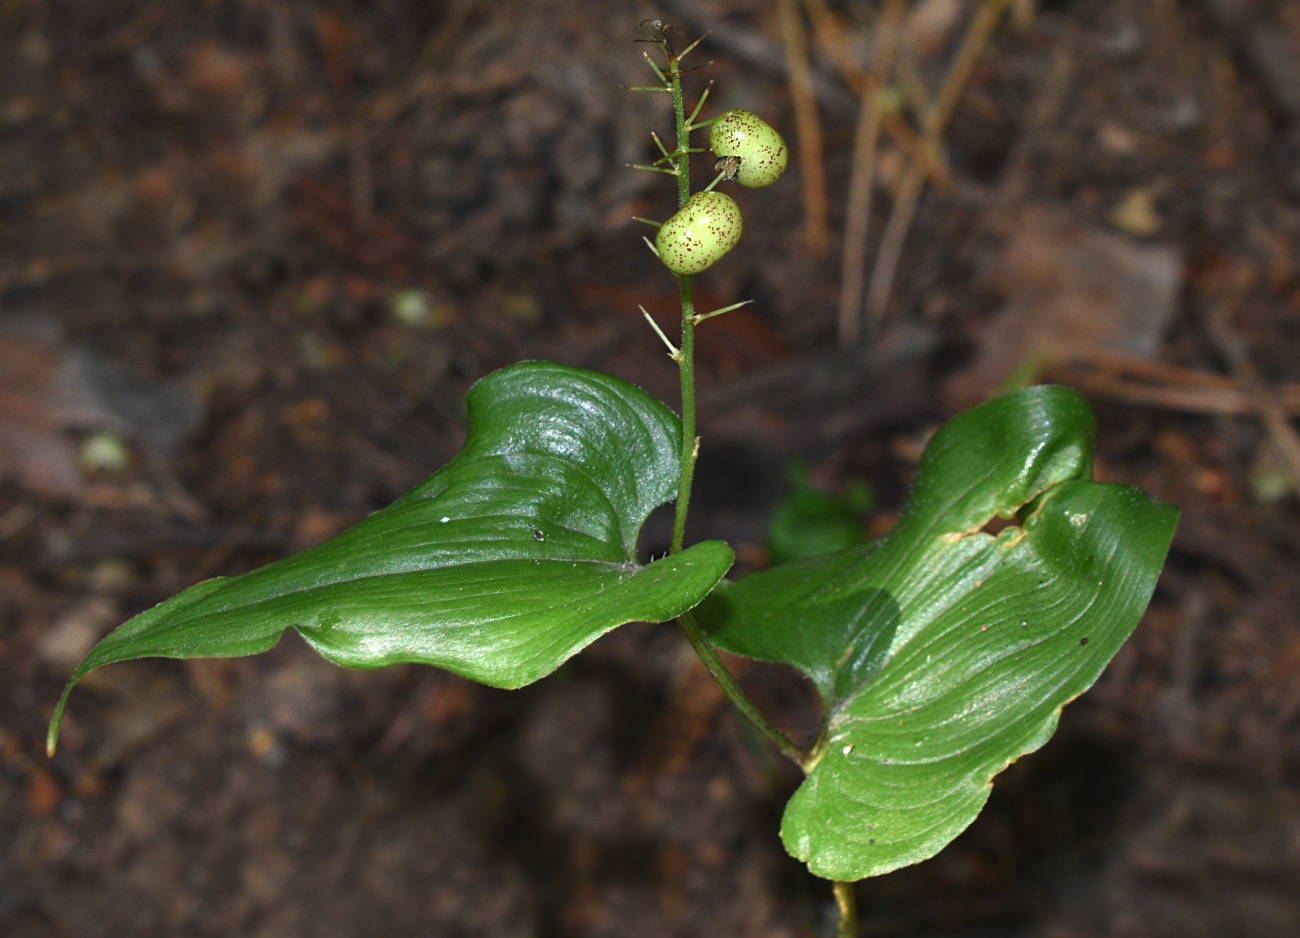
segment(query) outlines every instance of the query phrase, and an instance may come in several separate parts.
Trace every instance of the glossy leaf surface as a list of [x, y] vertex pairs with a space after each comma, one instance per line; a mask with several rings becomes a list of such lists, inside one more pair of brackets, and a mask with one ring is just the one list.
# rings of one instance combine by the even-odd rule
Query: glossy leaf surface
[[[638, 565], [635, 554], [637, 534], [648, 513], [676, 495], [680, 423], [669, 410], [637, 388], [606, 375], [535, 361], [495, 372], [475, 385], [468, 397], [469, 429], [464, 448], [445, 468], [386, 508], [320, 546], [243, 575], [203, 582], [129, 621], [103, 640], [79, 666], [70, 683], [103, 664], [144, 657], [215, 657], [251, 654], [271, 648], [287, 628], [294, 628], [326, 658], [341, 665], [367, 669], [406, 661], [435, 665], [490, 685], [518, 688], [547, 674], [600, 635], [625, 622], [670, 620], [698, 603], [724, 575], [734, 556], [724, 542], [705, 542], [654, 564]], [[53, 741], [66, 698], [66, 691], [50, 730]]]
[[[1178, 519], [1176, 510], [1132, 488], [1090, 482], [1094, 422], [1086, 400], [1068, 388], [1036, 387], [1002, 397], [956, 417], [934, 436], [919, 465], [913, 494], [895, 531], [874, 543], [761, 572], [718, 589], [695, 614], [714, 644], [739, 654], [793, 664], [815, 681], [828, 709], [828, 741], [821, 757], [787, 807], [781, 829], [786, 848], [819, 876], [846, 881], [879, 874], [930, 858], [973, 821], [989, 795], [993, 775], [1052, 736], [1062, 707], [1089, 687], [1136, 625], [1150, 598]], [[994, 517], [1019, 521], [995, 535], [980, 530]]]

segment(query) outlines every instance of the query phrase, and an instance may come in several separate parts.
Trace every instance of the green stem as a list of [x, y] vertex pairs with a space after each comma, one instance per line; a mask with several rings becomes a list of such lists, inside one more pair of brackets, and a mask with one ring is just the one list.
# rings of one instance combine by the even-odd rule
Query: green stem
[[[694, 359], [694, 310], [691, 276], [681, 274], [678, 278], [682, 310], [682, 325], [680, 351], [678, 356], [682, 404], [682, 427], [679, 483], [670, 553], [676, 553], [682, 549], [699, 442], [696, 435], [696, 413]], [[679, 208], [685, 205], [690, 196], [689, 153], [690, 131], [686, 115], [681, 81], [680, 58], [671, 53], [668, 58], [668, 73], [673, 101], [677, 144], [677, 173]]]
[[858, 931], [855, 888], [852, 882], [833, 881], [833, 887], [839, 915], [837, 938], [858, 938]]
[[678, 172], [679, 208], [684, 206], [690, 195], [689, 161], [690, 131], [685, 112], [684, 99], [681, 81], [680, 58], [670, 54], [669, 61], [671, 93], [673, 97], [678, 159]]
[[760, 711], [739, 686], [724, 664], [702, 634], [690, 613], [685, 613], [679, 620], [681, 628], [702, 662], [736, 709], [742, 713], [779, 751], [807, 771], [808, 754], [792, 741]]
[[681, 419], [682, 425], [679, 484], [670, 552], [675, 553], [681, 550], [684, 542], [685, 526], [699, 445], [699, 440], [696, 434], [696, 404], [694, 363], [695, 331], [691, 276], [679, 275], [679, 282], [682, 312], [682, 329], [678, 356], [682, 409]]
[[[699, 442], [696, 436], [694, 357], [694, 309], [690, 275], [678, 275], [682, 312], [682, 327], [680, 349], [678, 357], [682, 404], [682, 427], [679, 483], [670, 553], [681, 551], [684, 541], [685, 527]], [[679, 208], [685, 205], [690, 196], [689, 155], [690, 132], [685, 112], [679, 57], [671, 53], [668, 57], [670, 86], [673, 100], [677, 146], [677, 173]]]
[[[683, 547], [691, 490], [700, 441], [696, 434], [696, 403], [694, 361], [696, 319], [690, 276], [680, 275], [678, 279], [682, 311], [681, 341], [678, 353], [682, 410], [682, 427], [679, 482], [670, 552], [677, 554]], [[703, 635], [690, 613], [679, 617], [681, 628], [698, 656], [735, 708], [749, 720], [777, 749], [807, 771], [810, 756], [794, 743], [760, 711], [739, 686]], [[676, 161], [679, 207], [683, 206], [690, 197], [689, 161], [691, 128], [685, 112], [679, 57], [668, 55], [668, 75], [673, 99], [677, 138]]]

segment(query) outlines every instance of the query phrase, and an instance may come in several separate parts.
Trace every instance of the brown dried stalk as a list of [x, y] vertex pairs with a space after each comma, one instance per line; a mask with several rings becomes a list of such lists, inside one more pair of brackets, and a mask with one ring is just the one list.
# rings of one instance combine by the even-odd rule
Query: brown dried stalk
[[[939, 92], [923, 117], [923, 140], [937, 148], [941, 142], [943, 131], [968, 81], [973, 68], [1009, 5], [1010, 0], [986, 0], [970, 24], [959, 48], [951, 63]], [[866, 334], [869, 339], [878, 328], [887, 306], [903, 245], [915, 214], [918, 201], [924, 186], [924, 175], [919, 165], [913, 162], [902, 182], [876, 260], [868, 292]]]
[[[831, 10], [824, 0], [803, 0], [818, 40], [831, 58], [844, 81], [861, 97], [873, 97], [879, 94], [888, 70], [881, 70], [882, 76], [864, 71], [853, 58], [838, 17]], [[922, 163], [931, 184], [945, 191], [951, 184], [948, 166], [941, 152], [926, 145], [902, 116], [891, 111], [882, 111], [879, 116], [882, 127], [908, 156]]]
[[[887, 0], [876, 31], [877, 41], [872, 73], [864, 85], [854, 145], [842, 261], [842, 275], [838, 328], [839, 344], [844, 347], [855, 346], [859, 339], [871, 197], [881, 114], [879, 90], [890, 73], [897, 44], [905, 0]], [[822, 4], [822, 0], [809, 0], [812, 6]]]
[[1239, 382], [1253, 401], [1276, 450], [1281, 457], [1294, 489], [1300, 493], [1300, 437], [1290, 423], [1285, 410], [1279, 400], [1264, 383], [1252, 361], [1244, 341], [1232, 331], [1221, 310], [1213, 310], [1206, 317], [1207, 332], [1216, 349], [1225, 359]]
[[[1091, 395], [1121, 402], [1195, 414], [1228, 415], [1248, 415], [1257, 412], [1257, 402], [1239, 381], [1227, 376], [1174, 365], [1156, 360], [1134, 356], [1095, 346], [1079, 346], [1064, 350], [1053, 350], [1044, 363], [1042, 375], [1075, 387]], [[1300, 384], [1289, 384], [1276, 387], [1274, 395], [1283, 412], [1290, 416], [1300, 416]]]
[[789, 84], [795, 112], [804, 191], [805, 213], [805, 239], [809, 251], [816, 259], [824, 256], [828, 244], [827, 219], [827, 203], [821, 134], [808, 57], [807, 38], [796, 0], [777, 0], [789, 75]]

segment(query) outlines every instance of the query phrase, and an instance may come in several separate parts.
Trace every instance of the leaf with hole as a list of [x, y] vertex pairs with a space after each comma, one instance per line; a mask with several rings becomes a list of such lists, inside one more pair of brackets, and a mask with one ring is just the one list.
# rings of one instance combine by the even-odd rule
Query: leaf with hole
[[[1089, 405], [1078, 393], [1062, 387], [1034, 387], [998, 398], [953, 419], [934, 436], [918, 467], [914, 490], [897, 528], [876, 542], [756, 573], [735, 584], [723, 584], [694, 614], [714, 644], [742, 655], [794, 665], [815, 683], [826, 705], [827, 727], [814, 768], [786, 807], [781, 834], [788, 850], [819, 876], [849, 881], [887, 872], [933, 856], [973, 821], [987, 799], [994, 774], [1051, 738], [1063, 705], [1089, 688], [1136, 625], [1149, 601], [1173, 535], [1178, 511], [1133, 488], [1090, 482], [1094, 423]], [[982, 530], [993, 518], [1016, 522], [996, 533]]]
[[[634, 555], [638, 533], [649, 512], [676, 496], [681, 424], [667, 408], [631, 385], [602, 374], [535, 361], [495, 372], [472, 387], [468, 398], [469, 430], [463, 449], [445, 468], [388, 507], [320, 546], [243, 575], [206, 581], [137, 616], [106, 637], [75, 670], [67, 691], [87, 672], [106, 664], [144, 657], [188, 658], [245, 655], [272, 648], [286, 629], [294, 628], [327, 659], [347, 667], [372, 668], [406, 661], [434, 665], [497, 687], [518, 687], [539, 679], [605, 632], [630, 621], [672, 619], [696, 605], [722, 579], [734, 556], [724, 542], [708, 541], [645, 566]], [[52, 746], [67, 697], [66, 690], [49, 729]]]

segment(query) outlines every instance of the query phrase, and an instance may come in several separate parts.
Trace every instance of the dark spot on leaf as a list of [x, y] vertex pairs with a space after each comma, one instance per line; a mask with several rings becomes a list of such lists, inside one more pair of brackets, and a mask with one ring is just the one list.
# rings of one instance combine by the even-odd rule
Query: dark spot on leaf
[[535, 530], [533, 533], [534, 538], [539, 541], [545, 541], [545, 535], [543, 531], [539, 530]]
[[1090, 640], [1086, 637], [1081, 638], [1079, 644], [1082, 646], [1086, 646]]

